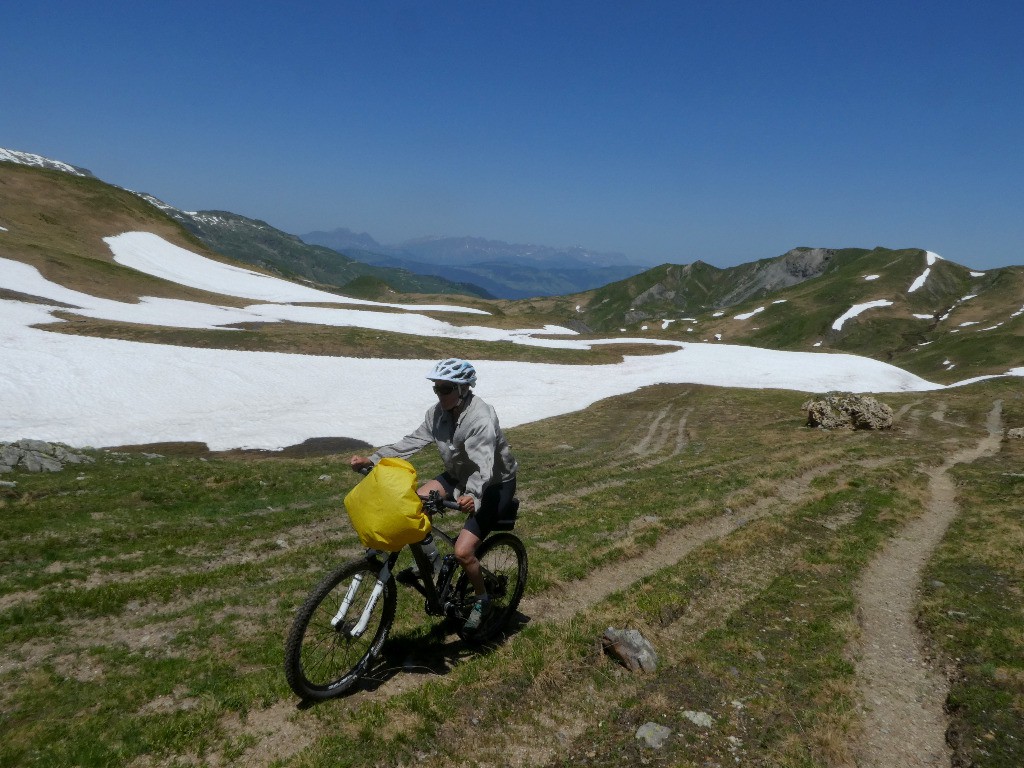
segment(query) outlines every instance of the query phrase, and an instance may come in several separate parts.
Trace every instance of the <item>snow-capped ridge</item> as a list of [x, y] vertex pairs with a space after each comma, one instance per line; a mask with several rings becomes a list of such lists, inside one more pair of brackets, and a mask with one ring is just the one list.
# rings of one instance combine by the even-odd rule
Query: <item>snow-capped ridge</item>
[[61, 161], [55, 160], [36, 154], [15, 150], [0, 148], [0, 161], [5, 161], [23, 165], [58, 171], [78, 176], [95, 178], [90, 171]]

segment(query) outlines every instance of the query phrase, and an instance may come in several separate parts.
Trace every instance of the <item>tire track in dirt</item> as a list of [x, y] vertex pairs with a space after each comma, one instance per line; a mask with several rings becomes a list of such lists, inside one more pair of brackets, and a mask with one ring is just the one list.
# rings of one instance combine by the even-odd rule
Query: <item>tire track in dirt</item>
[[[567, 620], [621, 589], [664, 568], [675, 564], [698, 547], [729, 534], [752, 521], [768, 516], [779, 505], [792, 505], [805, 500], [813, 480], [844, 468], [840, 463], [817, 466], [790, 480], [781, 482], [775, 488], [775, 495], [763, 497], [753, 504], [705, 521], [694, 523], [660, 539], [658, 544], [639, 558], [633, 558], [596, 571], [584, 579], [563, 585], [536, 596], [522, 599], [519, 611], [535, 622], [555, 622]], [[292, 732], [292, 754], [296, 754], [314, 743], [319, 736], [309, 729], [294, 735], [294, 723], [299, 714], [298, 706], [274, 707], [274, 714], [265, 716], [257, 729], [242, 724], [242, 732], [257, 741], [237, 763], [248, 768], [262, 768], [269, 765], [266, 746], [274, 741], [279, 733]], [[401, 667], [378, 670], [378, 679], [344, 697], [345, 705], [355, 708], [369, 702], [379, 702], [415, 689], [435, 674], [443, 674], [444, 670], [434, 669], [432, 664], [423, 665], [423, 674], [403, 674], [411, 660]], [[469, 653], [459, 641], [445, 645], [442, 666], [447, 668], [462, 661]], [[861, 466], [877, 466], [879, 462], [868, 460], [857, 464]]]
[[[197, 545], [179, 548], [175, 555], [189, 560], [185, 565], [154, 565], [134, 571], [103, 571], [102, 567], [111, 563], [130, 561], [145, 556], [142, 551], [115, 558], [99, 557], [73, 564], [54, 561], [47, 566], [46, 572], [50, 574], [62, 574], [65, 569], [73, 567], [87, 569], [88, 575], [69, 577], [57, 584], [37, 589], [13, 592], [0, 595], [0, 611], [27, 604], [67, 589], [94, 589], [113, 584], [133, 584], [154, 578], [201, 573], [213, 573], [224, 568], [237, 565], [269, 563], [291, 549], [323, 542], [344, 542], [345, 538], [352, 538], [351, 526], [343, 515], [338, 515], [333, 521], [305, 523], [292, 526], [264, 539], [244, 540], [226, 542], [222, 551], [212, 552], [209, 546]], [[357, 555], [364, 550], [357, 542], [339, 545], [334, 556], [339, 560]], [[288, 509], [302, 508], [302, 505], [289, 505]]]
[[686, 526], [659, 539], [658, 543], [640, 558], [631, 558], [598, 570], [579, 580], [559, 587], [556, 596], [541, 595], [524, 599], [520, 610], [536, 620], [547, 621], [563, 621], [619, 590], [666, 567], [676, 564], [694, 550], [708, 542], [722, 538], [748, 523], [766, 516], [779, 504], [794, 504], [802, 499], [815, 479], [840, 469], [842, 465], [821, 465], [813, 468], [791, 480], [779, 483], [774, 496], [763, 497], [749, 507]]
[[[616, 447], [616, 457], [610, 458], [604, 453], [585, 460], [582, 456], [572, 464], [576, 470], [592, 469], [603, 476], [616, 469], [629, 465], [639, 468], [649, 468], [665, 462], [681, 453], [690, 440], [685, 425], [693, 408], [687, 408], [680, 420], [673, 427], [675, 402], [687, 396], [688, 391], [678, 396], [650, 419], [634, 427], [633, 434], [643, 431], [641, 436], [625, 448]], [[578, 488], [572, 497], [576, 498], [589, 492], [590, 487], [602, 491], [610, 486], [601, 483], [583, 488]], [[534, 504], [529, 491], [523, 488], [519, 493], [521, 500]], [[666, 444], [674, 437], [674, 450], [664, 454]], [[546, 506], [556, 503], [555, 497], [546, 497], [542, 503]], [[626, 483], [619, 479], [612, 487], [618, 487]], [[641, 457], [647, 460], [640, 462]], [[564, 499], [564, 495], [557, 498]]]
[[[601, 461], [592, 466], [600, 466], [602, 476], [607, 476], [611, 470], [618, 469], [628, 465], [637, 470], [654, 468], [678, 456], [688, 444], [687, 421], [692, 409], [687, 409], [677, 422], [672, 414], [673, 406], [669, 404], [653, 417], [643, 437], [631, 447], [621, 452], [619, 458]], [[629, 476], [600, 481], [577, 487], [570, 491], [550, 495], [535, 501], [527, 491], [519, 493], [520, 499], [529, 506], [531, 510], [538, 511], [593, 494], [625, 486], [632, 480]], [[666, 452], [665, 448], [671, 441], [673, 450]], [[588, 466], [582, 462], [577, 468]], [[673, 417], [666, 422], [669, 415]]]
[[947, 472], [956, 464], [972, 462], [998, 451], [1002, 433], [1002, 401], [995, 401], [987, 419], [987, 435], [974, 446], [951, 455], [940, 467], [927, 469], [929, 500], [923, 515], [910, 523], [879, 554], [864, 573], [858, 588], [858, 615], [862, 627], [857, 674], [865, 711], [863, 735], [855, 750], [859, 757], [857, 765], [869, 768], [950, 766], [951, 756], [944, 739], [949, 724], [942, 708], [949, 690], [946, 678], [930, 668], [925, 659], [924, 644], [914, 624], [917, 590], [922, 569], [957, 514], [954, 483]]
[[[643, 697], [645, 688], [652, 683], [642, 675], [616, 678], [613, 696], [585, 679], [577, 687], [565, 682], [559, 698], [553, 702], [540, 698], [533, 703], [528, 720], [504, 722], [501, 733], [493, 734], [494, 742], [484, 750], [475, 747], [469, 733], [456, 728], [449, 742], [450, 752], [470, 756], [452, 763], [450, 755], [445, 758], [444, 768], [500, 768], [557, 765], [569, 764], [571, 751], [594, 723], [610, 717], [623, 701]], [[682, 614], [648, 627], [645, 634], [660, 651], [663, 664], [674, 665], [680, 649], [689, 647], [708, 632], [725, 626], [733, 614], [770, 584], [804, 548], [805, 542], [758, 549], [718, 571], [710, 584], [696, 592]], [[834, 531], [851, 523], [858, 514], [841, 511], [821, 521], [821, 525]], [[788, 504], [801, 501], [799, 486], [804, 484], [802, 475], [784, 491]], [[867, 468], [883, 464], [869, 460], [858, 465]], [[565, 700], [575, 702], [566, 710]]]

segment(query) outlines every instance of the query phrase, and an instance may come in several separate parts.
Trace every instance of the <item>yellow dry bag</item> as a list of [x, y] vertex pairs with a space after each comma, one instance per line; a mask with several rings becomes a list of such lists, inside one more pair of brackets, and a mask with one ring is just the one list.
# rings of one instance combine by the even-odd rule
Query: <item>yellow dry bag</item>
[[387, 457], [380, 460], [366, 477], [359, 482], [345, 497], [344, 504], [352, 523], [363, 545], [368, 548], [385, 551], [398, 551], [405, 545], [421, 541], [431, 529], [430, 519], [423, 511], [421, 501], [416, 492], [416, 470], [410, 463], [402, 459]]

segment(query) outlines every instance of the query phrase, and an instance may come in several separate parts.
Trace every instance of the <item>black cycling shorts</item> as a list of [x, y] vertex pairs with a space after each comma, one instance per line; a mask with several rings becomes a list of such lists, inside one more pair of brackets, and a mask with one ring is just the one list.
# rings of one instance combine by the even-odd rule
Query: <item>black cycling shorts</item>
[[[472, 515], [468, 517], [463, 527], [481, 539], [483, 539], [493, 531], [496, 524], [507, 510], [515, 495], [516, 487], [516, 477], [509, 480], [490, 485], [483, 492], [480, 508]], [[456, 480], [446, 472], [435, 478], [442, 486], [448, 498], [455, 500], [456, 488]]]

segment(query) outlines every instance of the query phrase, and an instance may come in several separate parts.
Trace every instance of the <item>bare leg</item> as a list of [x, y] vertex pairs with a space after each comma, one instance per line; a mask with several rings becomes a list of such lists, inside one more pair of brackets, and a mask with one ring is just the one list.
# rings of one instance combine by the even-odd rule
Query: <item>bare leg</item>
[[454, 552], [456, 558], [466, 573], [475, 590], [477, 596], [486, 594], [486, 589], [480, 567], [480, 563], [475, 554], [477, 548], [481, 541], [479, 537], [464, 528], [456, 540]]
[[431, 491], [438, 491], [443, 499], [449, 498], [442, 484], [435, 479], [431, 479], [422, 485], [417, 492], [419, 496], [428, 496]]

